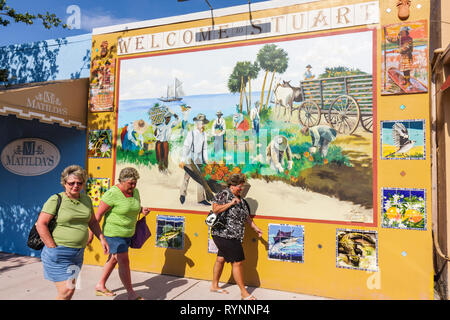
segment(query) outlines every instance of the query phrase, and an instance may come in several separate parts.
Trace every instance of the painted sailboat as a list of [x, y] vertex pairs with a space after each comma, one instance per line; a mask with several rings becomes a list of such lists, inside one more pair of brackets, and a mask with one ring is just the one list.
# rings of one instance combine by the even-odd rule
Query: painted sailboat
[[166, 95], [165, 97], [157, 98], [160, 100], [164, 102], [168, 102], [179, 101], [183, 99], [184, 93], [182, 87], [182, 83], [179, 79], [175, 78], [174, 79], [174, 83], [172, 84], [167, 85]]

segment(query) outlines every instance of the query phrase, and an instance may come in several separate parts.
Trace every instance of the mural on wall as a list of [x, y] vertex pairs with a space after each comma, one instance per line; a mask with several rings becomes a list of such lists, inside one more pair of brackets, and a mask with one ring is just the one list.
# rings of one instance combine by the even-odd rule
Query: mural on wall
[[95, 178], [89, 177], [86, 183], [86, 193], [91, 199], [94, 207], [98, 207], [102, 196], [108, 190], [110, 186], [110, 179], [108, 178]]
[[427, 24], [425, 20], [421, 21], [407, 22], [383, 26], [382, 75], [382, 82], [381, 91], [383, 95], [395, 94], [422, 93], [428, 91], [428, 48], [427, 41], [428, 37]]
[[337, 229], [336, 234], [336, 266], [342, 268], [356, 269], [370, 271], [378, 271], [378, 253], [377, 232], [375, 231], [352, 230], [346, 229]]
[[112, 53], [115, 48], [114, 46], [110, 48], [107, 41], [103, 41], [100, 46], [100, 50], [96, 47], [94, 51], [98, 54], [92, 59], [90, 80], [89, 103], [89, 110], [92, 112], [105, 112], [114, 110], [114, 99], [115, 77], [116, 59], [112, 58]]
[[[300, 37], [274, 42], [246, 44], [244, 50], [238, 44], [224, 48], [205, 49], [120, 59], [120, 89], [118, 101], [116, 174], [125, 166], [136, 166], [142, 181], [142, 193], [151, 194], [151, 207], [183, 210], [210, 210], [208, 205], [232, 173], [243, 172], [252, 186], [247, 196], [258, 201], [258, 215], [333, 221], [351, 221], [365, 223], [374, 223], [373, 182], [373, 117], [375, 113], [373, 77], [374, 31], [363, 29], [347, 33], [340, 33], [311, 38]], [[278, 205], [280, 199], [284, 199], [284, 206]]]
[[425, 189], [412, 189], [390, 188], [382, 188], [382, 204], [381, 202], [382, 213], [381, 226], [388, 228], [409, 229], [420, 230], [426, 230], [426, 198]]
[[381, 159], [417, 159], [422, 160], [426, 158], [425, 149], [425, 120], [399, 120], [395, 121], [381, 121]]
[[296, 225], [274, 224], [269, 224], [268, 232], [269, 244], [268, 255], [269, 259], [296, 262], [304, 262], [304, 226]]
[[111, 158], [112, 146], [112, 130], [90, 130], [88, 133], [88, 158]]
[[185, 217], [177, 216], [166, 216], [158, 215], [156, 221], [156, 228], [157, 232], [156, 239], [156, 245], [157, 247], [177, 249], [184, 249], [184, 231]]

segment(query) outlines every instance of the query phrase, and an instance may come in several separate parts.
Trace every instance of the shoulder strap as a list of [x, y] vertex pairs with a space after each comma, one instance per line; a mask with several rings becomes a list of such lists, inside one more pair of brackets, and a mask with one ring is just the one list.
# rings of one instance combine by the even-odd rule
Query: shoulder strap
[[56, 195], [58, 199], [57, 200], [57, 204], [56, 209], [55, 218], [57, 217], [58, 213], [59, 210], [61, 205], [62, 199], [61, 195], [58, 192]]
[[243, 198], [242, 200], [245, 205], [246, 206], [249, 213], [250, 215], [251, 213], [250, 207], [247, 201]]

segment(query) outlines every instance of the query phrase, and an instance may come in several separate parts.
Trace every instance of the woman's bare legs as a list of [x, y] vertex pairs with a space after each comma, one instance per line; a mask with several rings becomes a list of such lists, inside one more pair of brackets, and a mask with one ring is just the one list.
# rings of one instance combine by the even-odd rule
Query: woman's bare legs
[[218, 290], [222, 290], [221, 293], [229, 293], [225, 290], [219, 288], [219, 280], [221, 276], [224, 267], [225, 261], [224, 257], [217, 256], [213, 269], [213, 277], [211, 286], [210, 290], [214, 292], [217, 292]]
[[122, 283], [127, 291], [129, 301], [130, 300], [135, 300], [139, 298], [142, 299], [137, 295], [132, 286], [131, 279], [131, 274], [130, 270], [128, 252], [124, 252], [122, 253], [118, 253], [116, 256], [117, 261], [119, 266], [119, 276], [122, 282]]
[[108, 279], [115, 267], [117, 263], [117, 259], [115, 254], [111, 254], [108, 259], [104, 266], [103, 271], [101, 277], [99, 281], [95, 287], [96, 290], [104, 292], [108, 290], [106, 287], [106, 283]]
[[[75, 279], [71, 280], [67, 280], [65, 281], [55, 282], [55, 283], [57, 290], [57, 295], [56, 300], [71, 300], [75, 291]], [[72, 285], [70, 285], [69, 281], [72, 281]]]
[[251, 296], [249, 292], [247, 290], [244, 284], [243, 271], [243, 261], [238, 261], [240, 262], [233, 262], [232, 265], [232, 269], [233, 277], [241, 292], [241, 297], [244, 298]]

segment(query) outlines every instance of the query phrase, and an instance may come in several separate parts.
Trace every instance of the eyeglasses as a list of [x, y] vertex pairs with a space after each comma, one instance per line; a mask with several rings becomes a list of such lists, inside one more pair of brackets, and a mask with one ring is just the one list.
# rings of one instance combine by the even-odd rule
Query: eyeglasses
[[66, 182], [67, 185], [71, 186], [71, 187], [75, 185], [80, 186], [84, 185], [83, 184], [82, 182]]

